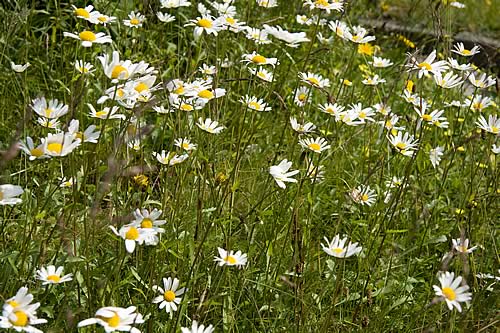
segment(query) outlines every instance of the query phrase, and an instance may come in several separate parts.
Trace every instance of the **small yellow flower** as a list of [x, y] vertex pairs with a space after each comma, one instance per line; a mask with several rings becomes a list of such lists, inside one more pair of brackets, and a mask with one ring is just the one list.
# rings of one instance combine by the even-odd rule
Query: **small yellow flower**
[[143, 187], [147, 187], [149, 184], [149, 179], [146, 175], [142, 174], [140, 174], [133, 177], [133, 178], [136, 184]]
[[369, 43], [365, 43], [363, 44], [359, 44], [358, 47], [358, 53], [360, 54], [364, 54], [370, 56], [372, 56], [374, 52], [375, 47], [373, 46]]

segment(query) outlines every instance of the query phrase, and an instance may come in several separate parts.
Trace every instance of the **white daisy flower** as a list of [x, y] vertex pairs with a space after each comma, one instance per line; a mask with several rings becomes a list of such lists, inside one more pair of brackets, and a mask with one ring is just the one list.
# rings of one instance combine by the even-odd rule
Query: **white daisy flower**
[[123, 121], [127, 117], [123, 114], [116, 113], [120, 110], [118, 106], [109, 107], [105, 107], [102, 109], [98, 111], [95, 109], [93, 105], [89, 104], [87, 104], [90, 110], [89, 116], [94, 118], [103, 119], [122, 119]]
[[196, 125], [202, 130], [212, 134], [218, 134], [222, 132], [225, 128], [224, 126], [218, 126], [219, 124], [216, 120], [213, 121], [209, 118], [208, 118], [204, 120], [200, 117], [197, 122]]
[[476, 78], [475, 73], [471, 73], [468, 77], [469, 82], [473, 85], [478, 88], [485, 89], [495, 84], [496, 80], [491, 76], [487, 76], [486, 73], [482, 73], [481, 76]]
[[51, 156], [65, 156], [72, 152], [76, 148], [81, 145], [81, 139], [77, 138], [75, 134], [61, 132], [56, 134], [49, 134], [44, 140], [44, 154]]
[[71, 281], [73, 274], [69, 274], [62, 276], [64, 268], [60, 266], [56, 269], [55, 265], [50, 265], [46, 267], [48, 268], [42, 267], [36, 273], [36, 278], [43, 281], [42, 285], [54, 284], [58, 284], [66, 282]]
[[287, 46], [294, 48], [298, 47], [300, 43], [308, 42], [311, 40], [306, 37], [306, 33], [302, 32], [292, 33], [284, 29], [279, 26], [270, 26], [264, 23], [263, 28], [271, 35], [280, 40], [285, 42]]
[[176, 19], [174, 15], [171, 15], [167, 13], [157, 12], [156, 14], [158, 18], [161, 22], [166, 23], [174, 22]]
[[316, 127], [313, 123], [309, 122], [308, 122], [304, 124], [300, 124], [298, 123], [296, 118], [294, 117], [290, 117], [290, 123], [292, 127], [293, 130], [300, 134], [310, 133], [314, 131], [316, 128]]
[[[211, 333], [215, 330], [214, 329], [212, 325], [210, 325], [206, 327], [203, 325], [198, 326], [198, 322], [195, 320], [194, 319], [191, 328], [186, 327], [182, 327], [181, 330], [182, 333]], [[264, 0], [260, 0], [263, 1], [265, 1]]]
[[195, 26], [194, 31], [194, 37], [197, 41], [205, 31], [206, 34], [212, 34], [217, 36], [219, 32], [223, 29], [223, 25], [221, 21], [207, 14], [206, 15], [202, 15], [202, 17], [198, 17], [194, 20], [189, 20], [189, 23], [185, 24], [185, 26]]
[[22, 202], [22, 199], [16, 197], [20, 195], [25, 191], [21, 187], [17, 185], [7, 184], [2, 184], [4, 185], [0, 185], [0, 205], [14, 205]]
[[310, 72], [305, 73], [300, 71], [299, 75], [299, 79], [300, 77], [301, 81], [312, 86], [316, 88], [325, 88], [330, 87], [330, 83], [329, 79], [324, 79], [321, 75], [312, 73]]
[[101, 132], [100, 131], [96, 131], [96, 126], [94, 125], [90, 125], [84, 132], [80, 132], [79, 129], [79, 121], [75, 119], [72, 119], [68, 127], [68, 133], [75, 134], [76, 138], [80, 139], [82, 142], [97, 143], [98, 140]]
[[243, 58], [242, 62], [245, 62], [249, 64], [264, 65], [270, 65], [274, 67], [274, 66], [279, 64], [277, 58], [268, 58], [259, 54], [254, 51], [250, 54], [243, 54], [242, 58]]
[[271, 40], [269, 39], [268, 34], [265, 30], [256, 28], [248, 27], [246, 29], [246, 33], [245, 37], [250, 40], [254, 41], [257, 44], [270, 44]]
[[389, 59], [385, 59], [380, 57], [374, 56], [373, 57], [373, 61], [368, 63], [371, 64], [372, 64], [373, 67], [378, 68], [385, 68], [393, 65], [393, 62]]
[[376, 194], [375, 190], [371, 189], [370, 186], [360, 185], [356, 188], [352, 189], [350, 193], [349, 194], [353, 201], [356, 203], [363, 205], [372, 206], [375, 202], [377, 198], [377, 194]]
[[441, 160], [441, 156], [443, 155], [443, 151], [444, 151], [443, 147], [437, 146], [437, 147], [430, 150], [429, 153], [429, 158], [434, 168], [436, 168], [439, 164]]
[[7, 299], [3, 306], [2, 314], [0, 317], [0, 328], [8, 329], [12, 329], [18, 332], [24, 331], [30, 333], [44, 333], [32, 325], [47, 323], [47, 320], [37, 318], [36, 311], [39, 307], [41, 303], [30, 304], [33, 299], [32, 295], [28, 293], [28, 288], [24, 287], [21, 287], [14, 297]]
[[137, 28], [142, 27], [142, 26], [146, 19], [144, 15], [143, 15], [139, 12], [135, 13], [133, 10], [128, 16], [129, 19], [127, 20], [123, 20], [123, 24], [129, 27]]
[[35, 113], [42, 117], [49, 119], [56, 119], [64, 115], [69, 111], [68, 106], [60, 102], [56, 99], [51, 99], [47, 101], [45, 98], [46, 97], [37, 98], [33, 100], [32, 99], [32, 103], [31, 107]]
[[223, 265], [232, 266], [238, 266], [238, 268], [241, 268], [246, 265], [247, 261], [247, 254], [244, 254], [240, 251], [235, 252], [231, 250], [232, 251], [227, 251], [223, 249], [218, 247], [218, 251], [219, 255], [214, 257], [214, 261], [218, 263], [219, 266], [225, 266]]
[[26, 137], [26, 142], [19, 142], [19, 146], [21, 150], [25, 152], [29, 156], [29, 160], [34, 160], [38, 158], [49, 158], [49, 156], [45, 155], [44, 152], [43, 143], [37, 146], [35, 146], [33, 141], [31, 137]]
[[393, 145], [398, 152], [406, 156], [413, 156], [414, 153], [418, 146], [418, 140], [414, 138], [411, 134], [407, 133], [399, 132], [395, 135], [391, 135], [389, 138], [390, 143]]
[[354, 243], [349, 242], [346, 247], [345, 245], [347, 241], [347, 236], [340, 240], [340, 235], [336, 235], [330, 242], [327, 237], [323, 237], [326, 242], [325, 246], [322, 242], [321, 244], [323, 251], [327, 253], [328, 255], [333, 256], [339, 258], [346, 258], [351, 256], [356, 255], [362, 251], [362, 247], [358, 246], [358, 242]]
[[452, 50], [450, 51], [455, 53], [466, 57], [470, 57], [481, 52], [479, 46], [473, 46], [473, 48], [469, 50], [470, 49], [465, 49], [464, 45], [462, 42], [458, 42], [460, 43], [455, 44]]
[[127, 308], [115, 307], [104, 307], [97, 310], [94, 318], [84, 320], [78, 323], [77, 327], [82, 327], [95, 324], [101, 325], [104, 329], [106, 333], [110, 333], [120, 331], [135, 333], [142, 333], [139, 329], [131, 326], [134, 324], [140, 324], [145, 322], [141, 314], [136, 312], [136, 306], [131, 306]]
[[362, 83], [366, 85], [375, 86], [382, 83], [385, 83], [386, 81], [385, 79], [381, 78], [380, 78], [377, 74], [372, 77], [369, 77], [363, 80]]
[[77, 60], [74, 65], [76, 70], [81, 73], [83, 74], [87, 74], [94, 75], [91, 73], [95, 72], [94, 66], [90, 63], [89, 62], [85, 62], [82, 60]]
[[409, 71], [414, 70], [418, 70], [418, 79], [425, 75], [427, 76], [430, 73], [434, 74], [438, 74], [444, 71], [448, 68], [446, 61], [439, 61], [435, 62], [436, 57], [437, 53], [434, 49], [422, 62], [418, 62], [415, 58], [412, 57], [406, 67], [408, 67]]
[[28, 61], [26, 64], [22, 65], [18, 65], [11, 61], [10, 63], [11, 67], [11, 69], [18, 73], [21, 73], [25, 71], [31, 65]]
[[72, 5], [74, 15], [78, 18], [82, 18], [88, 21], [91, 17], [91, 15], [93, 12], [94, 7], [91, 5], [89, 5], [83, 8], [77, 8], [76, 6]]
[[163, 150], [162, 149], [161, 153], [153, 152], [152, 154], [161, 164], [166, 165], [173, 166], [177, 164], [181, 163], [186, 160], [189, 156], [188, 154], [184, 154], [180, 155], [174, 153], [176, 152], [171, 152]]
[[438, 296], [445, 300], [449, 310], [452, 310], [454, 306], [460, 313], [462, 309], [460, 303], [463, 302], [469, 302], [472, 298], [472, 294], [466, 291], [470, 289], [466, 284], [462, 284], [462, 277], [458, 276], [456, 279], [453, 272], [445, 272], [440, 274], [438, 278], [441, 286], [433, 285], [433, 288], [437, 296]]
[[161, 0], [161, 6], [164, 8], [170, 9], [172, 8], [187, 7], [191, 6], [191, 3], [189, 1], [185, 0]]
[[331, 145], [328, 144], [327, 140], [321, 137], [318, 137], [314, 139], [310, 138], [301, 139], [299, 140], [299, 144], [304, 148], [308, 149], [316, 153], [320, 153], [326, 150], [331, 148]]
[[489, 115], [488, 120], [488, 121], [481, 115], [476, 123], [477, 126], [481, 129], [485, 131], [496, 135], [500, 135], [500, 119], [499, 117], [498, 119], [496, 115]]
[[264, 81], [268, 82], [272, 82], [273, 80], [273, 72], [269, 71], [268, 71], [262, 67], [258, 67], [257, 69], [253, 68], [248, 68], [249, 72]]
[[463, 240], [460, 238], [456, 239], [452, 239], [453, 249], [461, 253], [472, 253], [477, 247], [478, 246], [474, 246], [469, 248], [469, 239], [465, 239]]
[[174, 140], [174, 145], [186, 151], [191, 151], [196, 150], [197, 146], [196, 144], [191, 143], [191, 141], [187, 138], [179, 138]]
[[163, 288], [159, 286], [155, 285], [152, 288], [152, 289], [161, 293], [161, 295], [154, 298], [152, 303], [156, 304], [160, 303], [159, 308], [160, 310], [164, 308], [166, 312], [170, 314], [171, 318], [173, 316], [173, 312], [177, 311], [178, 307], [177, 307], [180, 303], [182, 298], [180, 297], [185, 293], [186, 288], [179, 288], [179, 280], [176, 278], [172, 279], [170, 276], [168, 279], [163, 278]]
[[267, 111], [265, 112], [271, 111], [271, 107], [268, 107], [266, 103], [261, 99], [256, 98], [258, 97], [245, 95], [240, 100], [240, 102], [246, 105], [249, 109], [262, 112]]
[[62, 32], [64, 37], [69, 37], [80, 40], [83, 47], [90, 47], [95, 43], [99, 44], [112, 43], [112, 41], [111, 36], [105, 34], [105, 33], [101, 32], [95, 33], [91, 31], [85, 30], [77, 34], [77, 33]]
[[113, 226], [109, 226], [115, 234], [125, 240], [125, 246], [128, 253], [133, 253], [137, 244], [142, 245], [147, 239], [151, 239], [155, 237], [156, 233], [154, 229], [150, 228], [140, 228], [135, 225], [131, 224], [132, 225], [127, 225], [123, 226], [118, 230]]
[[271, 175], [274, 179], [280, 188], [286, 189], [285, 182], [292, 182], [296, 184], [297, 180], [291, 177], [299, 173], [299, 170], [288, 171], [293, 163], [284, 158], [278, 165], [270, 167], [269, 171]]

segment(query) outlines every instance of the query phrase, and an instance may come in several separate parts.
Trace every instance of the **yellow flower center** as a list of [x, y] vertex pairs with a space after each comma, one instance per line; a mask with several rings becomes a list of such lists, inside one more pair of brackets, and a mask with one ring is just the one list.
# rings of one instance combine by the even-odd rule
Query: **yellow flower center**
[[182, 143], [182, 145], [181, 145], [183, 149], [188, 150], [190, 147], [191, 146], [187, 143]]
[[327, 7], [329, 4], [328, 0], [316, 0], [315, 3], [315, 5], [319, 7], [320, 6]]
[[442, 287], [442, 292], [447, 299], [451, 301], [455, 300], [456, 298], [456, 294], [454, 290], [452, 288], [448, 287], [444, 287], [443, 289]]
[[81, 31], [83, 32], [79, 33], [79, 36], [82, 41], [87, 41], [91, 42], [95, 41], [97, 37], [96, 36], [93, 32], [89, 31]]
[[76, 8], [74, 12], [77, 17], [79, 17], [90, 18], [90, 14], [86, 9], [82, 8]]
[[120, 65], [116, 65], [113, 69], [111, 73], [111, 77], [112, 79], [123, 78], [128, 78], [129, 74], [127, 69], [124, 67]]
[[120, 324], [120, 318], [116, 312], [113, 313], [115, 314], [111, 317], [110, 318], [102, 317], [97, 317], [108, 323], [109, 326], [115, 328], [113, 327], [118, 327]]
[[389, 120], [387, 120], [385, 124], [385, 127], [389, 129], [391, 129], [393, 126], [392, 122]]
[[99, 16], [98, 19], [100, 22], [107, 22], [107, 17], [103, 16]]
[[172, 302], [174, 301], [176, 296], [174, 292], [171, 290], [169, 290], [164, 293], [164, 299], [168, 302]]
[[311, 150], [316, 151], [320, 151], [321, 147], [320, 144], [316, 143], [311, 143], [309, 144], [308, 145], [308, 146]]
[[50, 117], [50, 116], [54, 110], [50, 108], [48, 108], [44, 110], [46, 117]]
[[236, 257], [235, 259], [234, 257], [229, 255], [230, 256], [228, 256], [223, 260], [232, 265], [233, 265], [237, 263]]
[[210, 99], [214, 98], [214, 94], [209, 90], [205, 89], [206, 90], [203, 90], [198, 93], [198, 97], [200, 97], [206, 99]]
[[153, 221], [149, 218], [144, 218], [141, 223], [141, 228], [152, 228], [153, 226]]
[[491, 131], [495, 134], [499, 133], [499, 128], [494, 126], [492, 126], [491, 129]]
[[463, 55], [470, 55], [471, 53], [471, 51], [466, 49], [465, 48], [462, 52]]
[[260, 64], [266, 63], [267, 59], [264, 56], [260, 55], [256, 54], [258, 55], [253, 56], [251, 60], [252, 62]]
[[134, 240], [138, 239], [139, 235], [137, 228], [133, 227], [132, 227], [126, 232], [125, 237], [126, 239], [130, 240]]
[[361, 200], [364, 202], [368, 201], [369, 197], [367, 194], [363, 194], [361, 197]]
[[16, 316], [16, 320], [9, 320], [14, 326], [23, 327], [27, 326], [29, 322], [29, 318], [27, 314], [24, 312], [20, 310], [19, 311], [15, 311], [14, 314]]
[[432, 120], [432, 116], [428, 114], [424, 114], [423, 116], [422, 114], [422, 118], [423, 120], [428, 122]]
[[343, 84], [347, 86], [351, 86], [352, 84], [352, 82], [347, 79], [344, 79], [343, 82]]
[[423, 68], [427, 70], [427, 71], [431, 71], [432, 69], [431, 65], [425, 62], [423, 62], [419, 64], [418, 65], [419, 68]]
[[174, 93], [180, 95], [184, 93], [184, 88], [182, 85], [180, 86], [174, 90]]
[[266, 78], [266, 76], [264, 72], [260, 71], [256, 73], [256, 75], [261, 78], [264, 79]]
[[135, 18], [131, 18], [133, 19], [130, 19], [130, 24], [132, 25], [136, 25], [140, 24], [140, 23], [139, 19]]
[[344, 250], [341, 248], [340, 248], [336, 247], [338, 248], [334, 248], [330, 250], [336, 254], [339, 254], [343, 252]]
[[83, 66], [78, 68], [80, 72], [84, 73], [88, 73], [89, 69]]
[[84, 141], [84, 134], [80, 131], [76, 133], [76, 138], [81, 139], [79, 140]]
[[35, 157], [39, 157], [43, 155], [43, 150], [39, 148], [35, 148], [31, 150], [30, 149], [30, 154]]
[[257, 110], [260, 110], [261, 109], [261, 105], [258, 103], [254, 101], [251, 102], [249, 102], [248, 105], [250, 108]]
[[50, 275], [45, 278], [49, 281], [53, 282], [54, 283], [58, 283], [60, 280], [60, 276], [56, 275]]
[[482, 110], [484, 108], [482, 103], [481, 102], [477, 102], [473, 104], [472, 103], [472, 108], [476, 110]]
[[226, 17], [226, 23], [227, 21], [230, 25], [234, 25], [236, 22], [236, 20], [234, 18], [230, 17]]
[[357, 41], [361, 38], [359, 37], [361, 36], [356, 35], [352, 36], [352, 40], [356, 42]]
[[53, 153], [60, 154], [61, 154], [63, 146], [61, 143], [54, 142], [47, 145], [47, 150]]
[[211, 20], [203, 18], [203, 19], [198, 20], [198, 23], [197, 23], [200, 27], [207, 28], [211, 28], [212, 26], [213, 25]]
[[136, 85], [134, 89], [139, 93], [143, 92], [144, 91], [149, 89], [149, 88], [145, 83], [141, 82], [140, 83]]
[[107, 116], [108, 112], [103, 110], [99, 111], [98, 111], [95, 113], [96, 117], [103, 118], [105, 118]]
[[180, 109], [184, 111], [193, 111], [194, 107], [191, 105], [184, 103], [182, 105], [181, 103]]
[[306, 80], [313, 85], [319, 86], [317, 85], [319, 85], [319, 81], [318, 79], [314, 77], [309, 77], [311, 78], [307, 78]]
[[468, 249], [466, 249], [468, 248], [462, 245], [458, 246], [457, 249], [458, 251], [463, 253], [467, 252]]
[[407, 146], [407, 144], [403, 142], [400, 142], [396, 144], [396, 147], [401, 150], [404, 150]]
[[299, 93], [298, 100], [302, 102], [306, 100], [307, 96], [306, 94], [302, 93], [300, 95]]
[[365, 119], [366, 117], [366, 113], [364, 112], [360, 112], [359, 115], [360, 120], [361, 119]]

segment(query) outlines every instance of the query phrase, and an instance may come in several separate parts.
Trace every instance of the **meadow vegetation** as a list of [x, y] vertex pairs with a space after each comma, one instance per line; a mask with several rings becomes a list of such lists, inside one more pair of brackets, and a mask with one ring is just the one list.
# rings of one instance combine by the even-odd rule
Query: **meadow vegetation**
[[[451, 1], [232, 0], [26, 1], [6, 1], [0, 9], [1, 82], [0, 89], [0, 330], [27, 332], [286, 332], [496, 332], [500, 323], [498, 315], [500, 274], [498, 252], [500, 120], [498, 113], [498, 85], [495, 53], [488, 53], [487, 61], [475, 62], [486, 53], [482, 46], [454, 42], [453, 35], [461, 30], [493, 34], [498, 28], [497, 0]], [[361, 27], [362, 19], [381, 19], [396, 15], [404, 25], [420, 23], [437, 32], [436, 38], [422, 38]]]

